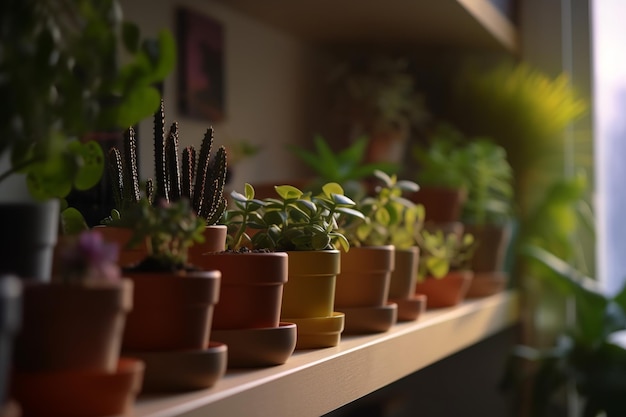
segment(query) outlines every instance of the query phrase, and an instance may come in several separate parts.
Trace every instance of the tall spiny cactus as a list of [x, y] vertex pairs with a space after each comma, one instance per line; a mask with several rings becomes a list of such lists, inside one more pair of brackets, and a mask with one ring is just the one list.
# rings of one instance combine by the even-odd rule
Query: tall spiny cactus
[[169, 191], [168, 194], [170, 200], [175, 201], [181, 199], [181, 176], [178, 151], [179, 149], [178, 125], [175, 121], [171, 126], [166, 139], [165, 155], [166, 169], [165, 175], [166, 181], [165, 189]]
[[119, 149], [112, 147], [109, 151], [109, 172], [112, 184], [115, 203], [118, 213], [125, 210], [132, 204], [137, 202], [141, 198], [139, 186], [139, 178], [137, 158], [137, 147], [134, 129], [131, 127], [124, 132], [123, 150], [124, 152], [123, 156]]
[[[193, 146], [185, 147], [182, 156], [182, 164], [179, 158], [179, 143], [178, 124], [173, 122], [166, 137], [164, 131], [165, 119], [163, 101], [161, 106], [154, 116], [154, 135], [155, 181], [149, 178], [146, 182], [146, 196], [150, 202], [163, 199], [169, 202], [185, 198], [189, 199], [196, 214], [206, 220], [207, 225], [214, 225], [219, 221], [227, 205], [226, 199], [223, 195], [227, 170], [227, 154], [223, 146], [216, 151], [215, 156], [211, 153], [214, 137], [213, 127], [207, 129], [198, 154]], [[137, 146], [134, 130], [131, 126], [124, 135], [124, 155], [115, 146], [109, 150], [109, 169], [113, 184], [113, 192], [117, 209], [123, 211], [141, 199], [137, 158]]]
[[155, 172], [155, 185], [156, 187], [155, 196], [156, 200], [163, 199], [170, 201], [167, 180], [166, 155], [166, 148], [164, 102], [165, 101], [161, 100], [160, 107], [154, 115], [154, 150]]
[[[187, 177], [189, 193], [185, 196], [192, 201], [192, 206], [198, 215], [206, 220], [209, 225], [216, 224], [220, 218], [226, 207], [226, 201], [223, 195], [227, 168], [226, 151], [224, 147], [220, 147], [214, 156], [210, 155], [214, 137], [212, 127], [206, 130], [203, 140], [202, 140], [194, 176], [191, 169], [186, 169], [185, 174]], [[185, 158], [192, 164], [195, 157], [195, 151], [193, 147], [188, 147], [185, 153]]]
[[183, 149], [182, 172], [182, 195], [187, 197], [190, 201], [192, 196], [193, 190], [193, 181], [195, 173], [196, 161], [196, 152], [194, 146], [190, 146]]

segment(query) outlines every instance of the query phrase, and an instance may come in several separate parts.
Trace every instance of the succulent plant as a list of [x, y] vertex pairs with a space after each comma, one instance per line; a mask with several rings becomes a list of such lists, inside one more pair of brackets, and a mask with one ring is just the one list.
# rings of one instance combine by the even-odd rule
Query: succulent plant
[[244, 194], [233, 191], [231, 195], [236, 207], [225, 212], [224, 221], [229, 228], [228, 247], [235, 250], [247, 245], [252, 249], [268, 249], [273, 251], [322, 250], [342, 247], [345, 251], [349, 250], [349, 242], [338, 229], [338, 223], [342, 217], [352, 217], [363, 218], [363, 214], [353, 208], [356, 204], [343, 194], [343, 188], [338, 183], [328, 183], [322, 187], [322, 193], [315, 195], [305, 193], [297, 188], [289, 185], [276, 186], [277, 198], [268, 198], [261, 200], [254, 198], [254, 189], [250, 184], [246, 184]]
[[135, 268], [145, 270], [170, 270], [175, 271], [188, 267], [187, 260], [188, 250], [192, 245], [203, 241], [204, 220], [197, 216], [192, 209], [188, 200], [182, 199], [175, 202], [168, 202], [161, 198], [157, 204], [153, 204], [144, 197], [125, 213], [127, 220], [132, 222], [134, 233], [129, 243], [130, 248], [145, 241], [148, 254], [146, 258]]
[[446, 234], [441, 230], [437, 230], [433, 232], [424, 229], [418, 236], [418, 245], [420, 248], [420, 257], [418, 271], [418, 276], [421, 281], [426, 277], [441, 278], [447, 275], [450, 270], [468, 269], [470, 260], [471, 260], [475, 246], [475, 241], [473, 235], [467, 233], [460, 235], [453, 233]]
[[[211, 152], [214, 138], [212, 127], [206, 130], [198, 155], [192, 146], [185, 148], [182, 154], [182, 163], [179, 157], [179, 143], [178, 124], [174, 121], [166, 136], [164, 126], [164, 106], [161, 100], [161, 105], [154, 117], [154, 139], [155, 181], [148, 179], [145, 192], [146, 198], [149, 202], [159, 201], [172, 202], [188, 198], [195, 213], [206, 221], [207, 226], [217, 224], [226, 207], [226, 200], [223, 194], [226, 179], [227, 157], [225, 147], [220, 147], [213, 156]], [[109, 150], [109, 170], [112, 181], [116, 208], [111, 215], [112, 220], [123, 217], [123, 212], [141, 200], [136, 147], [136, 140], [133, 128], [129, 127], [124, 137], [124, 155], [115, 146]]]
[[357, 202], [356, 208], [363, 213], [364, 219], [353, 218], [339, 225], [352, 246], [394, 245], [404, 248], [416, 245], [416, 237], [421, 229], [425, 215], [424, 207], [414, 203], [402, 196], [408, 192], [416, 192], [419, 188], [418, 184], [412, 181], [398, 179], [396, 175], [389, 175], [382, 171], [376, 169], [373, 174], [379, 182], [374, 195], [364, 197]]

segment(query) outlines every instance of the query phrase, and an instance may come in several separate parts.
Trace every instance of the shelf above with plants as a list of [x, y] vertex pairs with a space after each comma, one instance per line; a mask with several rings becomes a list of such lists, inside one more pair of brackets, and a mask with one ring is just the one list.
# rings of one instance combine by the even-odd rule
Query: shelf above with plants
[[289, 0], [215, 0], [280, 30], [291, 34], [307, 42], [327, 46], [372, 45], [396, 45], [411, 46], [418, 45], [489, 49], [516, 54], [519, 48], [517, 30], [511, 19], [489, 0], [389, 0], [383, 2], [368, 2], [325, 0], [301, 0], [296, 2]]
[[340, 344], [332, 348], [296, 351], [285, 364], [272, 367], [231, 370], [212, 388], [188, 393], [141, 396], [134, 407], [133, 417], [150, 417], [239, 416], [282, 415], [319, 416], [342, 406], [455, 353], [515, 324], [519, 319], [519, 299], [517, 291], [508, 291], [485, 298], [467, 301], [457, 307], [426, 311], [417, 322], [398, 323], [385, 333], [356, 336], [343, 336]]

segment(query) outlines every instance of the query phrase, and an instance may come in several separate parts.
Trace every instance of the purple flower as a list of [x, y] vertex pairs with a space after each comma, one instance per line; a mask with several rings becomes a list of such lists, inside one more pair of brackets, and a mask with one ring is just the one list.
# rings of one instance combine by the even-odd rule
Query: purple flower
[[120, 269], [117, 263], [119, 250], [117, 244], [105, 241], [100, 233], [95, 230], [89, 230], [83, 232], [73, 241], [62, 249], [61, 256], [62, 263], [61, 268], [63, 275], [67, 280], [78, 281], [90, 280], [107, 281], [116, 281], [120, 279]]

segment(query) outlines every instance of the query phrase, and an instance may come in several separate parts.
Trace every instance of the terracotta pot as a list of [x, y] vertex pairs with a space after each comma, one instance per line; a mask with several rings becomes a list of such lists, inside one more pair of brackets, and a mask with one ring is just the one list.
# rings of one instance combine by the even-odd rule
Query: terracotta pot
[[204, 349], [209, 342], [211, 320], [215, 303], [219, 300], [220, 271], [211, 270], [176, 274], [172, 273], [131, 272], [126, 274], [134, 283], [135, 291], [133, 311], [128, 315], [123, 341], [123, 351], [157, 351], [183, 349]]
[[473, 235], [477, 243], [471, 263], [471, 269], [476, 272], [482, 272], [503, 271], [506, 252], [510, 243], [512, 235], [512, 224], [496, 225], [468, 225], [465, 225], [465, 231]]
[[421, 186], [419, 191], [412, 193], [407, 196], [411, 201], [423, 205], [425, 209], [425, 221], [431, 221], [436, 223], [455, 222], [459, 220], [463, 206], [467, 197], [466, 189], [445, 188], [425, 186]]
[[44, 284], [36, 283], [25, 285], [23, 296], [23, 318], [22, 327], [16, 340], [14, 359], [14, 366], [17, 371], [26, 372], [82, 371], [103, 372], [114, 372], [118, 362], [125, 317], [131, 308], [133, 287], [132, 282], [125, 279], [120, 284], [100, 285], [90, 285]]
[[394, 266], [395, 247], [391, 245], [385, 246], [353, 247], [347, 252], [341, 252], [341, 272], [337, 277], [335, 301], [338, 311], [343, 307], [382, 307], [386, 305], [388, 299], [390, 279]]
[[144, 243], [140, 244], [132, 248], [128, 248], [127, 245], [133, 233], [133, 229], [100, 225], [93, 228], [102, 234], [104, 240], [118, 244], [119, 251], [118, 264], [122, 267], [129, 267], [138, 263], [147, 256], [147, 251]]
[[394, 269], [391, 275], [389, 291], [389, 300], [391, 301], [408, 299], [414, 295], [417, 281], [417, 274], [419, 258], [419, 247], [412, 247], [405, 249], [395, 249]]
[[142, 385], [144, 366], [143, 362], [133, 359], [121, 358], [112, 372], [79, 371], [71, 372], [16, 373], [13, 377], [12, 384], [12, 393], [21, 406], [24, 417], [73, 417], [127, 415]]
[[0, 409], [7, 404], [7, 390], [9, 373], [11, 368], [11, 359], [13, 352], [13, 345], [15, 336], [21, 324], [22, 300], [22, 283], [17, 277], [8, 275], [0, 275]]
[[227, 229], [226, 225], [215, 225], [211, 226], [206, 226], [203, 233], [204, 239], [204, 243], [197, 243], [189, 248], [188, 253], [188, 262], [193, 265], [198, 265], [204, 253], [213, 252], [221, 252], [225, 250], [226, 243]]
[[341, 256], [339, 250], [325, 250], [323, 251], [296, 251], [288, 252], [288, 282], [284, 285], [282, 303], [281, 318], [303, 318], [332, 317], [334, 309], [336, 277], [340, 270]]
[[236, 329], [278, 327], [279, 323], [283, 289], [288, 277], [288, 256], [285, 252], [265, 253], [237, 253], [223, 252], [205, 254], [199, 262], [200, 266], [206, 269], [216, 269], [222, 272], [222, 279], [220, 293], [220, 301], [215, 308], [212, 325], [212, 329]]
[[467, 293], [466, 298], [477, 298], [489, 296], [503, 291], [506, 287], [508, 280], [508, 276], [505, 272], [497, 271], [492, 272], [475, 272]]
[[2, 256], [0, 263], [0, 274], [13, 274], [24, 280], [40, 282], [49, 282], [51, 274], [53, 251], [57, 238], [57, 234], [59, 214], [59, 201], [55, 199], [44, 202], [30, 203], [0, 203], [0, 252]]
[[129, 356], [133, 356], [145, 363], [146, 367], [143, 382], [142, 393], [164, 392], [169, 391], [187, 391], [208, 388], [214, 385], [225, 373], [228, 360], [228, 348], [224, 343], [211, 342], [207, 348], [202, 350], [182, 350], [155, 352], [129, 352]]
[[424, 294], [427, 298], [427, 308], [432, 308], [451, 307], [460, 304], [464, 299], [466, 295], [473, 277], [473, 271], [464, 270], [462, 271], [450, 271], [444, 278], [436, 278], [428, 277], [423, 281], [418, 283], [416, 287], [416, 294]]

